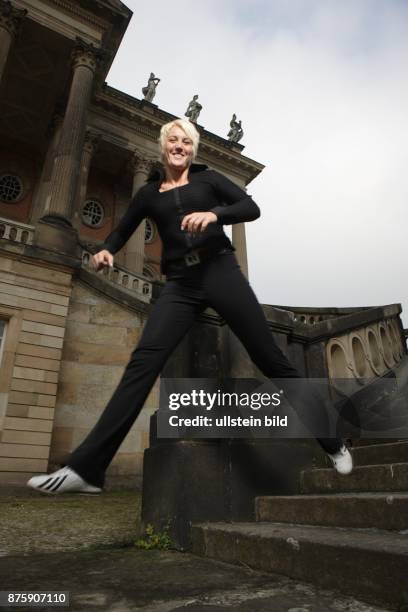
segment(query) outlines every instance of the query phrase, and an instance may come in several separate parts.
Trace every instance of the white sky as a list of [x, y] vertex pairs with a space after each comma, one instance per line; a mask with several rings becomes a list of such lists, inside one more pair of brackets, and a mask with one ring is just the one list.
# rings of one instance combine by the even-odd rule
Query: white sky
[[304, 306], [366, 306], [402, 302], [404, 326], [408, 328], [408, 286], [405, 270], [408, 254], [408, 0], [203, 0], [199, 2], [157, 0], [152, 4], [138, 0], [127, 0], [126, 5], [135, 12], [107, 80], [110, 85], [141, 99], [150, 72], [161, 78], [154, 101], [160, 108], [182, 117], [194, 93], [203, 106], [198, 124], [225, 138], [233, 111], [242, 120], [244, 153], [267, 167], [247, 189], [261, 208], [261, 218], [246, 225], [250, 281], [261, 303]]

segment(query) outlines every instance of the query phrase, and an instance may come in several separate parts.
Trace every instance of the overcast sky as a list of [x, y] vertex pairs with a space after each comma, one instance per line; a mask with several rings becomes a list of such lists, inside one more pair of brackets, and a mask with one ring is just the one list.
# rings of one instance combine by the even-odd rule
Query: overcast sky
[[243, 123], [243, 154], [267, 166], [247, 189], [261, 208], [261, 218], [246, 225], [250, 281], [261, 303], [304, 306], [366, 306], [402, 302], [404, 326], [408, 328], [408, 283], [406, 269], [408, 250], [408, 0], [206, 0], [200, 2], [157, 0], [152, 4], [138, 0], [127, 0], [126, 5], [135, 12], [107, 80], [110, 85], [139, 98], [151, 71], [161, 78], [154, 101], [160, 108], [182, 117], [193, 94], [197, 94], [203, 107], [198, 122], [207, 129], [225, 138], [233, 111]]

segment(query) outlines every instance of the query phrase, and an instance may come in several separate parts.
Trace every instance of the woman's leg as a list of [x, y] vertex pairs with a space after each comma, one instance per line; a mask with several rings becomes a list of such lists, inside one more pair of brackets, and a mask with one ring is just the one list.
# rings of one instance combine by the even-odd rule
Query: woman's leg
[[168, 281], [152, 309], [137, 347], [133, 351], [119, 384], [96, 424], [80, 445], [74, 450], [64, 464], [73, 468], [88, 483], [99, 487], [103, 487], [105, 472], [114, 455], [139, 414], [151, 389], [170, 355], [194, 322], [195, 318], [205, 307], [200, 289], [183, 285], [177, 281]]
[[[278, 379], [283, 378], [302, 378], [299, 372], [291, 364], [276, 343], [270, 330], [262, 308], [257, 299], [250, 285], [241, 270], [234, 254], [225, 254], [212, 259], [207, 267], [204, 282], [205, 295], [210, 305], [221, 315], [244, 346], [252, 360], [265, 376]], [[300, 417], [306, 406], [313, 405], [314, 414], [312, 418], [321, 423], [327, 422], [327, 415], [323, 399], [308, 388], [309, 397], [301, 396], [293, 397], [293, 405]], [[342, 445], [342, 440], [338, 438], [318, 438], [317, 441], [327, 453], [336, 453]], [[292, 386], [288, 385], [288, 392]]]

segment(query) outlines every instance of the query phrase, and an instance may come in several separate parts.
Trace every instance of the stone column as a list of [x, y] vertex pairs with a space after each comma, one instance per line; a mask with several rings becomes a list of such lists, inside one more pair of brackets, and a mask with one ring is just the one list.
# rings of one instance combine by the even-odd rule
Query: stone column
[[[137, 274], [142, 274], [144, 262], [145, 236], [145, 222], [144, 219], [138, 228], [129, 239], [126, 246], [125, 263], [125, 267]], [[136, 151], [131, 160], [131, 165], [133, 172], [132, 198], [137, 192], [145, 183], [153, 165], [153, 161], [145, 158]]]
[[33, 199], [33, 205], [31, 210], [30, 221], [34, 225], [40, 218], [48, 212], [45, 209], [45, 204], [50, 191], [50, 182], [53, 168], [54, 160], [57, 150], [61, 132], [63, 117], [60, 113], [55, 113], [48, 130], [49, 143], [46, 155], [44, 161], [40, 179], [37, 186]]
[[86, 120], [87, 109], [90, 102], [97, 61], [101, 58], [101, 50], [77, 38], [77, 44], [73, 53], [73, 76], [61, 132], [61, 136], [51, 178], [51, 190], [46, 207], [51, 218], [50, 222], [56, 222], [69, 227], [76, 196], [80, 164], [85, 136]]
[[87, 129], [85, 136], [85, 139], [82, 153], [79, 178], [77, 188], [77, 195], [75, 199], [75, 208], [73, 212], [73, 225], [79, 232], [82, 222], [81, 217], [82, 207], [85, 201], [87, 192], [89, 173], [92, 159], [100, 141], [102, 135], [94, 133]]
[[237, 259], [246, 278], [248, 278], [248, 272], [247, 253], [246, 244], [245, 225], [246, 224], [242, 223], [232, 225], [232, 242], [236, 250], [236, 255]]
[[0, 82], [2, 77], [7, 60], [12, 41], [16, 34], [23, 18], [24, 18], [28, 10], [15, 8], [9, 1], [0, 0]]

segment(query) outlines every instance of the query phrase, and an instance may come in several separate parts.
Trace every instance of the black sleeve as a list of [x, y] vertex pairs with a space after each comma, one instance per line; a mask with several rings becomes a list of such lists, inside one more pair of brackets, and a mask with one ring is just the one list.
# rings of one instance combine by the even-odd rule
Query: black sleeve
[[224, 225], [234, 224], [243, 222], [252, 221], [260, 217], [260, 209], [250, 196], [241, 188], [229, 179], [216, 171], [210, 171], [212, 175], [212, 183], [220, 203], [227, 204], [214, 207], [210, 210], [216, 214], [218, 218], [217, 224]]
[[139, 225], [146, 215], [144, 201], [144, 186], [138, 190], [136, 194], [132, 199], [126, 212], [115, 229], [106, 237], [99, 250], [107, 249], [112, 254], [114, 254], [122, 248]]

